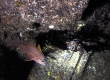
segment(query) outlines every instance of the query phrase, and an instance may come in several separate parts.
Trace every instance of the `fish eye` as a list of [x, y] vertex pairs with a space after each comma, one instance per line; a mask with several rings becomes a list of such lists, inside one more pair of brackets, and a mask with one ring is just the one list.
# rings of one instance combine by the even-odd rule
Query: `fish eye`
[[40, 61], [44, 62], [44, 60], [42, 60]]

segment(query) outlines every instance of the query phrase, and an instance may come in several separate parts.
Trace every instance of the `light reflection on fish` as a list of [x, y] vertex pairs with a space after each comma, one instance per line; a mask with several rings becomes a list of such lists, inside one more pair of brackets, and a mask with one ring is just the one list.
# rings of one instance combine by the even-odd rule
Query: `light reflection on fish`
[[26, 55], [24, 56], [25, 60], [26, 61], [31, 61], [32, 60], [42, 65], [46, 65], [45, 56], [44, 55], [36, 46], [32, 45], [26, 44], [22, 42], [18, 39], [16, 41], [15, 39], [13, 46], [17, 47], [18, 48], [17, 51], [18, 51], [20, 55]]

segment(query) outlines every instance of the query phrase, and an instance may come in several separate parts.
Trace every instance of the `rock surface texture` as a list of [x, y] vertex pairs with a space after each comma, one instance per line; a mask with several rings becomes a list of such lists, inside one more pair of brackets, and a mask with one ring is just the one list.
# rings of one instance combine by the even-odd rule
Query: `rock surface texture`
[[[55, 80], [105, 80], [109, 80], [110, 68], [110, 33], [110, 1], [108, 0], [101, 1], [99, 0], [44, 0], [0, 0], [0, 80]], [[42, 66], [33, 61], [24, 61], [23, 57], [25, 53], [21, 56], [18, 51], [19, 49], [19, 45], [16, 50], [13, 46], [13, 42], [14, 42], [16, 38], [18, 38], [24, 43], [28, 44], [31, 40], [35, 40], [37, 42], [36, 47], [40, 44], [39, 50], [45, 55], [46, 59], [46, 65]], [[33, 46], [30, 43], [29, 46]]]

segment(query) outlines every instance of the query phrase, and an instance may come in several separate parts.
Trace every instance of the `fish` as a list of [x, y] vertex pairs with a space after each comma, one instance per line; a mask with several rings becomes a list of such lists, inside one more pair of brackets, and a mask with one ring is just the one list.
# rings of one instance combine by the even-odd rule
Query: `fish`
[[27, 44], [20, 41], [22, 40], [18, 39], [14, 41], [13, 44], [14, 47], [17, 47], [17, 51], [20, 55], [24, 55], [25, 62], [26, 61], [32, 61], [32, 60], [38, 63], [39, 64], [44, 65], [45, 67], [46, 64], [45, 57], [43, 53], [42, 54], [41, 49], [39, 45], [38, 46], [37, 48], [35, 42], [34, 45], [30, 44]]

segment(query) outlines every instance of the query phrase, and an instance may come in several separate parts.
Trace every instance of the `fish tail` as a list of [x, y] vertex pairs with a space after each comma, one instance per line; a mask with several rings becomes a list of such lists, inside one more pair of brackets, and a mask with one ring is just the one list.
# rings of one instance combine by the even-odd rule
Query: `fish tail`
[[20, 43], [21, 42], [19, 38], [18, 38], [14, 40], [12, 44], [14, 46], [18, 46]]

